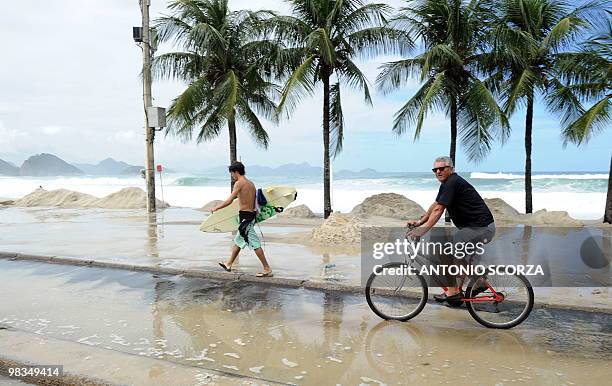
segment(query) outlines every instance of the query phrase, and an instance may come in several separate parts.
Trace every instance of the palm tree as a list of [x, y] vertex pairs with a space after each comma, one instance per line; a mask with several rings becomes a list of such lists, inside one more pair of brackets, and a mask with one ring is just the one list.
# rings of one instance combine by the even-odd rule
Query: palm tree
[[[486, 45], [486, 27], [494, 17], [490, 1], [474, 1], [467, 3], [460, 0], [413, 0], [401, 9], [393, 21], [394, 25], [404, 28], [422, 44], [423, 52], [414, 57], [384, 64], [377, 80], [379, 88], [385, 94], [399, 88], [414, 75], [423, 83], [420, 89], [395, 113], [393, 131], [400, 136], [410, 127], [415, 127], [414, 140], [419, 139], [426, 115], [432, 111], [444, 111], [450, 119], [450, 156], [455, 162], [457, 134], [459, 130], [470, 160], [480, 160], [489, 152], [495, 134], [504, 141], [509, 135], [509, 125], [505, 115], [497, 104], [494, 96], [478, 75], [479, 62]], [[496, 134], [489, 131], [491, 127], [501, 128]]]
[[173, 11], [172, 15], [159, 18], [156, 23], [160, 41], [173, 41], [182, 51], [166, 53], [154, 58], [154, 67], [158, 78], [171, 78], [184, 82], [189, 86], [171, 102], [168, 112], [168, 133], [189, 141], [197, 130], [196, 142], [210, 141], [220, 135], [223, 126], [227, 125], [229, 136], [230, 162], [238, 161], [236, 125], [238, 121], [246, 125], [255, 142], [266, 149], [269, 145], [269, 136], [256, 114], [274, 121], [276, 105], [273, 99], [278, 96], [280, 89], [269, 81], [270, 70], [267, 53], [274, 48], [274, 42], [254, 39], [262, 34], [264, 20], [273, 14], [269, 12], [229, 11], [228, 0], [175, 0], [167, 7]]
[[[586, 143], [596, 134], [609, 126], [612, 120], [612, 88], [609, 83], [612, 76], [612, 22], [607, 18], [601, 32], [593, 36], [584, 43], [582, 51], [576, 54], [568, 55], [559, 62], [558, 69], [561, 76], [567, 85], [562, 90], [571, 94], [574, 99], [578, 100], [577, 108], [564, 119], [563, 135], [564, 139], [579, 145]], [[604, 222], [612, 223], [612, 160], [611, 158], [606, 204], [604, 212]], [[592, 106], [585, 110], [580, 104], [588, 103]]]
[[384, 4], [366, 4], [360, 0], [288, 0], [292, 7], [293, 11], [291, 16], [277, 16], [270, 19], [276, 38], [285, 45], [286, 49], [278, 56], [277, 71], [287, 79], [281, 94], [278, 111], [289, 115], [303, 96], [315, 94], [317, 83], [323, 83], [323, 111], [324, 217], [326, 218], [332, 213], [330, 194], [330, 152], [334, 157], [341, 152], [344, 133], [344, 121], [341, 103], [341, 83], [362, 91], [366, 103], [372, 103], [367, 79], [354, 61], [357, 58], [366, 58], [385, 53], [403, 53], [413, 46], [407, 34], [386, 26], [387, 17], [391, 12], [392, 8]]
[[499, 6], [501, 15], [500, 22], [493, 28], [494, 61], [500, 70], [497, 79], [505, 78], [500, 87], [506, 113], [511, 116], [520, 106], [526, 106], [525, 125], [525, 213], [532, 213], [532, 164], [531, 160], [534, 105], [538, 96], [544, 96], [547, 107], [553, 113], [563, 112], [563, 120], [569, 120], [580, 108], [578, 102], [565, 87], [558, 70], [559, 63], [573, 55], [571, 49], [580, 35], [589, 25], [587, 21], [590, 12], [597, 9], [598, 2], [591, 3], [572, 9], [564, 2], [556, 0], [503, 0]]

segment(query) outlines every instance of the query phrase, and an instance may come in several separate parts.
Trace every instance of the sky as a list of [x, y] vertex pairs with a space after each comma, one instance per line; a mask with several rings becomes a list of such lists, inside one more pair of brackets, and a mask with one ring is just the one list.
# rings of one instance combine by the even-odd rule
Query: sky
[[[0, 32], [3, 55], [0, 63], [0, 158], [19, 165], [29, 156], [39, 153], [52, 153], [69, 162], [78, 163], [95, 163], [109, 156], [138, 166], [143, 164], [145, 155], [141, 81], [139, 76], [142, 60], [141, 50], [133, 41], [131, 27], [140, 25], [139, 0], [59, 0], [53, 1], [21, 0], [4, 4], [0, 17]], [[344, 87], [342, 98], [345, 121], [344, 151], [333, 160], [333, 168], [357, 170], [372, 168], [383, 171], [421, 171], [430, 169], [433, 158], [449, 153], [449, 121], [441, 113], [427, 116], [421, 138], [415, 143], [411, 132], [399, 138], [391, 132], [393, 115], [410, 97], [419, 85], [414, 81], [399, 91], [387, 96], [373, 92], [373, 108], [365, 104], [360, 93]], [[281, 164], [307, 162], [313, 165], [322, 165], [322, 97], [319, 93], [302, 102], [291, 118], [276, 125], [263, 122], [272, 140], [267, 151], [256, 146], [244, 129], [238, 127], [238, 154], [245, 164], [277, 166]], [[563, 149], [558, 120], [539, 104], [534, 111], [533, 171], [607, 171], [610, 165], [612, 130], [607, 130], [580, 148], [572, 144]], [[158, 133], [155, 144], [156, 162], [177, 170], [196, 171], [227, 164], [229, 159], [228, 135], [224, 132], [219, 138], [203, 144], [185, 143]], [[456, 170], [475, 171], [521, 171], [524, 164], [524, 111], [520, 110], [511, 118], [512, 136], [504, 146], [496, 144], [489, 156], [478, 164], [468, 162], [459, 143]], [[153, 83], [154, 106], [166, 107], [186, 86], [182, 84], [164, 81]], [[289, 14], [289, 5], [275, 0], [230, 0], [231, 9], [271, 9]], [[379, 57], [358, 63], [370, 81], [372, 91], [379, 66], [394, 57]], [[165, 1], [151, 0], [151, 19], [168, 12]], [[398, 7], [402, 1], [387, 0], [388, 4]], [[173, 50], [172, 46], [161, 46], [159, 52]]]

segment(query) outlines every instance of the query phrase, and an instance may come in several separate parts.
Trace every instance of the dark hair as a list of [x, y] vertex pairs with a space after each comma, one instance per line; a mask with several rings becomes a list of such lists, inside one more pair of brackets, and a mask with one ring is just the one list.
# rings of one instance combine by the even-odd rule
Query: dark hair
[[241, 162], [237, 161], [235, 162], [233, 162], [228, 168], [230, 173], [231, 172], [238, 172], [240, 175], [244, 175], [245, 173], [245, 168], [243, 164]]

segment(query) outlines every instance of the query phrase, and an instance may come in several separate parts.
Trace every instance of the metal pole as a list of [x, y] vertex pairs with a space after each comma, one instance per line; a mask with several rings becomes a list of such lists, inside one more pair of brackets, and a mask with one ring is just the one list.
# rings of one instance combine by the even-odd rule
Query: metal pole
[[160, 186], [161, 190], [162, 202], [165, 202], [164, 196], [163, 185], [162, 172], [161, 170], [159, 171], [160, 177]]
[[147, 197], [146, 207], [148, 212], [156, 212], [155, 186], [154, 163], [154, 149], [153, 145], [154, 139], [154, 128], [149, 127], [147, 108], [152, 106], [151, 85], [151, 52], [149, 18], [149, 12], [150, 0], [140, 0], [141, 11], [142, 15], [143, 41], [143, 98], [145, 114], [145, 128], [146, 156], [145, 174]]

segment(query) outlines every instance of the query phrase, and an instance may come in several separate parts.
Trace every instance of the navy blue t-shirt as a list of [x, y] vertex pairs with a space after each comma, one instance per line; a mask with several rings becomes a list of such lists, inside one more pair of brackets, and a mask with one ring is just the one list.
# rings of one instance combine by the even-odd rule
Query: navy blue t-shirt
[[447, 208], [453, 222], [458, 228], [469, 227], [485, 227], [494, 221], [492, 214], [482, 198], [471, 184], [455, 173], [452, 173], [445, 182], [441, 184], [436, 198], [436, 202], [443, 205]]

